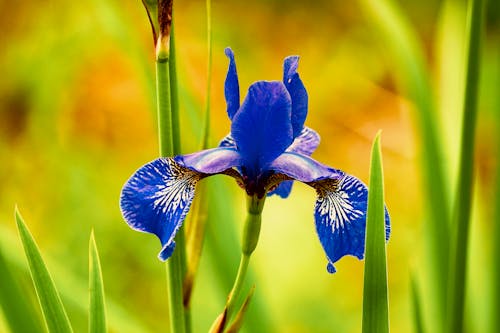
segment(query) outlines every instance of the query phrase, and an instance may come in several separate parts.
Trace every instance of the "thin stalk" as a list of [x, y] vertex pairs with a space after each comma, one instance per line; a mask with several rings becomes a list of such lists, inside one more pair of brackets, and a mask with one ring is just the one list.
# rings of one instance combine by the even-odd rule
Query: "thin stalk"
[[172, 22], [170, 38], [170, 59], [169, 63], [170, 79], [170, 92], [171, 102], [172, 124], [173, 150], [173, 155], [177, 155], [181, 154], [180, 123], [179, 116], [178, 85], [176, 67], [176, 45], [174, 29], [174, 22]]
[[217, 319], [213, 326], [219, 328], [213, 332], [222, 332], [226, 324], [230, 323], [233, 315], [237, 309], [235, 308], [240, 298], [244, 285], [245, 278], [247, 274], [250, 258], [257, 245], [260, 232], [261, 222], [261, 215], [265, 200], [265, 195], [262, 199], [255, 196], [247, 196], [247, 211], [248, 213], [245, 221], [242, 239], [242, 249], [240, 261], [237, 274], [230, 293], [228, 297], [224, 311]]
[[[178, 85], [176, 67], [176, 46], [174, 28], [174, 22], [172, 21], [170, 36], [169, 77], [170, 87], [172, 130], [173, 151], [173, 155], [181, 155], [181, 134], [178, 95]], [[181, 279], [184, 281], [187, 271], [186, 246], [185, 228], [181, 227], [176, 236], [176, 251], [179, 252], [180, 260]], [[191, 332], [191, 319], [189, 302], [184, 299], [183, 300], [185, 314], [185, 322], [186, 332]]]
[[479, 80], [481, 35], [483, 11], [483, 0], [470, 0], [468, 6], [467, 39], [468, 43], [467, 54], [467, 66], [466, 70], [461, 148], [459, 172], [454, 220], [453, 226], [455, 230], [451, 265], [449, 275], [450, 285], [448, 297], [448, 314], [447, 333], [460, 333], [464, 331], [463, 319], [464, 313], [468, 239], [473, 191], [474, 157], [475, 127], [476, 123]]
[[227, 318], [231, 318], [231, 317], [234, 312], [236, 303], [240, 296], [242, 291], [250, 259], [250, 255], [241, 254], [241, 258], [236, 278], [234, 284], [230, 293], [226, 304], [227, 314]]
[[[168, 39], [160, 37], [157, 46], [156, 59], [156, 81], [159, 136], [159, 142], [160, 156], [172, 156], [174, 152], [172, 122], [172, 112], [170, 82], [169, 49]], [[170, 321], [171, 331], [174, 333], [186, 333], [186, 320], [183, 301], [183, 277], [185, 269], [183, 266], [183, 250], [185, 246], [182, 228], [178, 233], [176, 239], [176, 250], [166, 264], [168, 291]]]
[[[496, 179], [495, 198], [493, 203], [494, 209], [493, 216], [494, 226], [493, 243], [492, 268], [493, 275], [492, 279], [493, 283], [492, 288], [493, 292], [492, 303], [490, 314], [491, 317], [490, 332], [496, 332], [500, 326], [500, 316], [497, 315], [500, 311], [500, 262], [498, 259], [500, 255], [500, 165], [496, 170]], [[496, 87], [500, 86], [500, 38], [496, 37], [496, 46], [493, 52], [493, 59], [498, 59], [494, 65], [495, 75], [493, 76], [496, 80], [492, 86]], [[500, 156], [500, 96], [496, 96], [495, 110], [496, 114], [497, 132], [496, 157]]]
[[207, 41], [208, 47], [207, 54], [208, 58], [207, 71], [206, 98], [205, 116], [203, 129], [202, 144], [202, 149], [207, 149], [209, 144], [210, 128], [210, 119], [211, 89], [212, 62], [212, 35], [211, 4], [211, 0], [206, 0], [207, 22]]

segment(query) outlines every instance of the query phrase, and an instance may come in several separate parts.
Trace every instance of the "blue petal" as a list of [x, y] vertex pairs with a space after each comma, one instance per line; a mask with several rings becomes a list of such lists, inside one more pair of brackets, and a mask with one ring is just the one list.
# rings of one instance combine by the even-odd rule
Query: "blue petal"
[[227, 111], [228, 115], [231, 120], [233, 119], [234, 115], [238, 110], [240, 106], [239, 86], [234, 54], [230, 47], [225, 48], [225, 55], [228, 57], [230, 61], [225, 81], [225, 88], [224, 90], [227, 107]]
[[[328, 259], [327, 271], [331, 273], [336, 271], [333, 264], [345, 255], [351, 255], [363, 260], [365, 247], [366, 212], [367, 208], [368, 189], [360, 180], [347, 174], [344, 174], [339, 177], [321, 180], [310, 184], [316, 189], [318, 196], [315, 208], [315, 213], [316, 229], [321, 243]], [[390, 222], [388, 213], [386, 209], [386, 239], [389, 239], [390, 227]]]
[[274, 82], [260, 81], [251, 85], [244, 103], [234, 117], [231, 129], [231, 134], [235, 141], [249, 176], [256, 176], [266, 169], [269, 164], [280, 155], [288, 148], [293, 141], [291, 119], [291, 104], [290, 97], [283, 83], [281, 82]]
[[285, 199], [290, 195], [292, 189], [293, 181], [289, 180], [285, 180], [280, 183], [276, 188], [268, 193], [267, 196], [277, 195], [282, 198]]
[[[312, 154], [319, 144], [320, 138], [318, 134], [313, 130], [307, 127], [304, 127], [301, 132], [301, 133], [286, 150], [288, 152], [292, 152], [302, 154], [308, 156]], [[268, 197], [275, 194], [283, 198], [287, 198], [291, 192], [293, 181], [284, 181], [280, 183], [276, 189], [268, 193]]]
[[190, 154], [177, 156], [173, 159], [180, 165], [203, 174], [216, 174], [231, 168], [241, 166], [241, 157], [238, 151], [233, 148], [228, 148], [220, 147], [218, 148], [209, 149]]
[[272, 162], [268, 169], [277, 173], [281, 173], [301, 182], [308, 183], [327, 178], [335, 178], [343, 174], [342, 171], [334, 169], [320, 163], [308, 156], [291, 152], [285, 152]]
[[293, 134], [294, 138], [300, 135], [307, 115], [308, 105], [308, 97], [307, 92], [297, 72], [299, 56], [289, 56], [284, 61], [284, 68], [283, 81], [291, 97], [292, 105], [292, 112], [291, 117], [293, 129]]
[[174, 238], [184, 219], [189, 209], [194, 196], [196, 183], [204, 176], [200, 173], [190, 170], [179, 165], [171, 158], [161, 158], [145, 165], [135, 172], [122, 189], [120, 201], [120, 207], [124, 218], [131, 228], [140, 231], [154, 234], [161, 240], [162, 248], [158, 258], [165, 260], [171, 256], [175, 246]]
[[231, 148], [236, 148], [236, 144], [233, 137], [232, 138], [231, 134], [228, 134], [219, 142], [218, 147]]

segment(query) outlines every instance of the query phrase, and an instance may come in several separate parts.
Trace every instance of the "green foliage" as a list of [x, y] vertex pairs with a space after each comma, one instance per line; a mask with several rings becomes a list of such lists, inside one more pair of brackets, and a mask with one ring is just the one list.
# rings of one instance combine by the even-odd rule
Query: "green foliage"
[[0, 247], [0, 275], [1, 279], [0, 296], [0, 305], [8, 325], [12, 332], [31, 332], [35, 333], [44, 331], [42, 320], [36, 310], [33, 303], [30, 298], [30, 294], [19, 284], [19, 274], [15, 274], [14, 267], [8, 263], [5, 258], [4, 249]]
[[362, 329], [363, 333], [389, 333], [388, 296], [385, 229], [385, 222], [383, 172], [380, 142], [380, 131], [375, 138], [372, 149], [370, 169], [370, 176], [368, 200], [368, 207], [366, 225], [366, 239], [364, 280], [363, 299], [363, 312]]
[[41, 256], [39, 249], [24, 222], [19, 212], [16, 207], [15, 213], [15, 217], [18, 229], [29, 265], [32, 278], [37, 294], [42, 310], [47, 327], [50, 332], [59, 332], [64, 333], [73, 331], [67, 315], [61, 300], [54, 284], [47, 268]]
[[89, 292], [90, 296], [89, 317], [89, 333], [102, 333], [107, 332], [106, 316], [105, 305], [104, 288], [100, 262], [99, 256], [95, 240], [94, 233], [92, 232], [90, 237], [89, 246]]
[[483, 0], [469, 0], [468, 13], [467, 55], [463, 112], [463, 119], [461, 143], [461, 153], [460, 157], [456, 199], [453, 224], [452, 223], [454, 239], [449, 276], [450, 282], [448, 293], [448, 312], [447, 333], [460, 333], [465, 331], [464, 322], [465, 293], [466, 289], [466, 274], [468, 250], [469, 234], [472, 207], [475, 141], [475, 136], [478, 108], [478, 99], [481, 52], [480, 48], [482, 36], [483, 6]]

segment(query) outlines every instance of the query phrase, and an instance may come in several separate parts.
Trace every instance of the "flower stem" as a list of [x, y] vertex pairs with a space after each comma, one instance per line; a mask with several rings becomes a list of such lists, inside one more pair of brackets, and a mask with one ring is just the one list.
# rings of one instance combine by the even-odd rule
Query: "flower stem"
[[[174, 153], [174, 148], [172, 118], [171, 94], [169, 56], [169, 39], [160, 35], [157, 45], [156, 52], [156, 81], [159, 140], [160, 156], [172, 156]], [[186, 320], [183, 301], [183, 278], [185, 267], [183, 263], [185, 256], [183, 252], [185, 246], [182, 228], [178, 233], [176, 238], [177, 248], [170, 259], [166, 262], [170, 322], [171, 332], [176, 333], [186, 333]]]
[[241, 254], [240, 262], [236, 278], [233, 285], [232, 289], [229, 295], [228, 300], [226, 304], [227, 312], [227, 317], [230, 318], [234, 311], [235, 304], [239, 297], [241, 293], [246, 274], [250, 259], [250, 255]]
[[251, 255], [255, 249], [259, 238], [261, 223], [261, 215], [265, 200], [265, 198], [259, 198], [255, 195], [247, 198], [247, 208], [248, 214], [245, 222], [242, 240], [242, 252], [238, 272], [226, 304], [227, 314], [227, 318], [230, 319], [235, 310], [235, 306], [241, 294]]

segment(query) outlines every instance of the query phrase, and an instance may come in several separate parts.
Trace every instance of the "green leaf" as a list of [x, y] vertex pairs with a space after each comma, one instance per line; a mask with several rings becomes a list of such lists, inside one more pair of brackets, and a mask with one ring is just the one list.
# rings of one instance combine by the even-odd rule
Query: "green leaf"
[[422, 314], [421, 308], [420, 295], [417, 283], [415, 279], [413, 273], [410, 278], [411, 288], [411, 294], [412, 302], [414, 317], [414, 332], [417, 333], [424, 333]]
[[30, 296], [25, 289], [24, 291], [19, 284], [19, 276], [15, 275], [11, 264], [10, 266], [5, 259], [4, 253], [4, 249], [0, 248], [0, 275], [1, 279], [0, 296], [0, 305], [9, 328], [13, 332], [44, 332], [44, 329], [41, 317], [35, 308], [35, 303], [30, 300]]
[[93, 231], [90, 236], [89, 247], [89, 288], [90, 296], [89, 319], [89, 333], [99, 333], [107, 331], [105, 304], [105, 300], [103, 282], [100, 261]]
[[447, 189], [450, 181], [445, 173], [443, 147], [436, 120], [438, 111], [435, 104], [434, 94], [430, 76], [431, 72], [426, 63], [425, 52], [417, 33], [407, 17], [401, 10], [396, 1], [388, 0], [361, 0], [362, 5], [380, 32], [381, 47], [390, 52], [389, 66], [394, 69], [393, 73], [397, 79], [403, 91], [414, 102], [414, 120], [420, 133], [421, 143], [421, 163], [422, 177], [426, 190], [426, 204], [429, 216], [424, 229], [425, 237], [428, 242], [427, 255], [433, 298], [430, 302], [430, 307], [435, 306], [433, 319], [439, 327], [438, 331], [442, 329], [445, 313], [447, 278], [450, 247], [448, 221], [450, 221], [450, 201]]
[[467, 255], [473, 192], [474, 150], [479, 84], [481, 48], [481, 37], [483, 17], [483, 0], [469, 0], [467, 14], [468, 18], [467, 25], [467, 56], [463, 113], [461, 147], [458, 178], [456, 192], [456, 199], [453, 223], [453, 240], [452, 255], [449, 275], [448, 312], [447, 333], [459, 333], [464, 331], [464, 324], [463, 320], [465, 299]]
[[373, 332], [380, 333], [384, 333], [389, 332], [388, 305], [388, 294], [386, 260], [385, 222], [384, 201], [383, 176], [382, 161], [380, 145], [380, 131], [375, 138], [372, 149], [371, 159], [367, 217], [366, 226], [366, 242], [364, 280], [362, 332], [367, 333]]
[[32, 278], [35, 288], [42, 310], [47, 327], [50, 332], [57, 332], [59, 333], [72, 332], [71, 325], [61, 300], [48, 270], [41, 256], [39, 249], [16, 207], [15, 212], [15, 217], [18, 229], [24, 249], [29, 265]]

